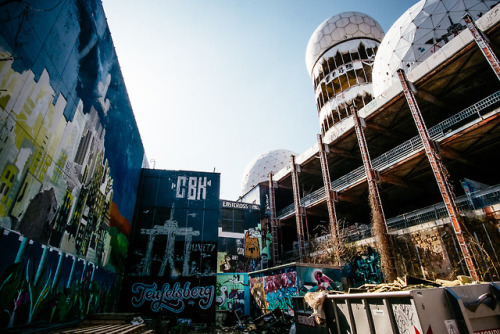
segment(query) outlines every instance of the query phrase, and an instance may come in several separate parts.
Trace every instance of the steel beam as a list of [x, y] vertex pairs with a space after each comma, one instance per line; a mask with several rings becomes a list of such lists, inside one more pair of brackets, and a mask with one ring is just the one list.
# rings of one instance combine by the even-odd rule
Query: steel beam
[[380, 251], [382, 272], [386, 281], [391, 281], [397, 278], [392, 253], [390, 236], [388, 233], [387, 225], [380, 196], [377, 183], [378, 177], [377, 172], [373, 169], [369, 152], [361, 121], [358, 115], [356, 106], [352, 105], [350, 109], [354, 122], [356, 134], [368, 183], [370, 205], [372, 216], [372, 229], [379, 251]]
[[278, 229], [279, 222], [276, 217], [275, 195], [275, 191], [274, 182], [272, 177], [272, 173], [269, 173], [269, 197], [270, 219], [271, 224], [272, 246], [272, 250], [273, 254], [272, 259], [274, 266], [279, 265], [279, 259], [278, 238], [278, 233], [277, 229]]
[[337, 264], [340, 264], [340, 252], [339, 229], [338, 222], [336, 214], [335, 203], [335, 192], [331, 187], [331, 183], [329, 171], [327, 158], [327, 154], [323, 142], [322, 137], [319, 133], [318, 136], [319, 154], [325, 192], [327, 200], [327, 205], [329, 217], [330, 227], [330, 232], [332, 237]]
[[464, 237], [457, 207], [455, 202], [454, 195], [451, 189], [447, 176], [447, 172], [439, 154], [435, 149], [436, 145], [432, 140], [430, 136], [414, 95], [410, 89], [404, 71], [400, 68], [397, 72], [410, 110], [414, 120], [425, 150], [425, 152], [430, 164], [437, 183], [447, 210], [464, 258], [469, 272], [474, 281], [479, 281], [479, 277], [477, 269], [468, 246]]
[[477, 27], [473, 21], [470, 14], [465, 14], [463, 18], [469, 31], [471, 32], [475, 41], [478, 46], [498, 78], [500, 81], [500, 63], [496, 55], [483, 34]]
[[304, 239], [303, 220], [303, 216], [304, 212], [300, 202], [300, 195], [298, 179], [298, 174], [297, 167], [295, 163], [295, 157], [293, 154], [291, 157], [291, 170], [292, 170], [291, 174], [293, 189], [293, 195], [294, 199], [295, 211], [297, 230], [297, 234], [299, 245], [299, 257], [300, 261], [303, 261], [305, 253], [304, 252]]

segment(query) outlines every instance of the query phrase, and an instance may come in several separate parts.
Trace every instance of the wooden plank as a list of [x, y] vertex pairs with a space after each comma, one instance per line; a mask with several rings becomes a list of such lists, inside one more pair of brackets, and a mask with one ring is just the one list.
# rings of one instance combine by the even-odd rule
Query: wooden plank
[[142, 329], [145, 328], [145, 324], [142, 324], [138, 325], [130, 325], [130, 327], [124, 331], [118, 333], [121, 334], [129, 334], [138, 333], [142, 332]]
[[109, 325], [105, 325], [89, 326], [80, 327], [70, 330], [72, 331], [65, 332], [65, 334], [88, 334], [101, 333], [105, 333], [108, 331], [115, 329], [117, 325], [111, 325], [113, 324]]
[[117, 334], [134, 333], [138, 330], [145, 326], [144, 324], [138, 325], [130, 325], [130, 324], [122, 327], [113, 331], [107, 332], [105, 333], [108, 334]]
[[119, 333], [125, 328], [130, 325], [124, 324], [120, 324], [122, 325], [113, 325], [112, 327], [105, 330], [100, 330], [92, 332], [89, 332], [89, 334], [104, 334]]

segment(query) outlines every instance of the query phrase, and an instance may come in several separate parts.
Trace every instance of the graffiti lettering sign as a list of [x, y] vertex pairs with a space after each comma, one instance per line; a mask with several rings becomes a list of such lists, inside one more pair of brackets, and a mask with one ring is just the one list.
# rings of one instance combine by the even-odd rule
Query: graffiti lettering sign
[[205, 200], [207, 193], [207, 187], [212, 185], [211, 181], [207, 181], [207, 177], [203, 177], [189, 176], [191, 177], [183, 176], [178, 176], [177, 179], [176, 185], [172, 184], [172, 188], [176, 188], [176, 198], [186, 198], [190, 200]]
[[214, 308], [216, 289], [217, 255], [217, 229], [219, 218], [219, 174], [187, 171], [147, 170], [143, 169], [138, 194], [138, 203], [134, 220], [131, 246], [128, 258], [129, 262], [124, 280], [122, 298], [122, 310], [129, 312], [143, 312], [147, 314], [174, 314], [201, 322], [208, 321]]
[[199, 307], [203, 310], [208, 309], [213, 304], [215, 286], [195, 286], [191, 287], [191, 283], [187, 282], [181, 287], [181, 283], [177, 282], [171, 286], [167, 282], [159, 290], [156, 283], [149, 284], [139, 283], [132, 284], [132, 292], [134, 295], [131, 301], [134, 307], [139, 308], [149, 302], [150, 308], [153, 312], [159, 312], [163, 310], [167, 310], [176, 313], [180, 313], [185, 310], [186, 302], [197, 301]]

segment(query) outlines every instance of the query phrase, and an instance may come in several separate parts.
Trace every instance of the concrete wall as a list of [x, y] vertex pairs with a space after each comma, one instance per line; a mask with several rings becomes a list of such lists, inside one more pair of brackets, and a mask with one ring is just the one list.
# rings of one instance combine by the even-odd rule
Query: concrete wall
[[262, 314], [279, 308], [284, 312], [293, 313], [292, 297], [305, 294], [307, 292], [312, 292], [320, 290], [342, 290], [341, 270], [337, 267], [318, 265], [312, 265], [298, 264], [290, 263], [292, 264], [275, 267], [260, 271], [249, 273], [250, 291], [256, 306]]
[[[30, 2], [4, 2], [0, 6], [0, 226], [4, 232], [0, 240], [0, 247], [10, 250], [2, 255], [0, 294], [0, 328], [40, 320], [71, 320], [89, 312], [103, 310], [103, 301], [118, 274], [123, 271], [144, 150], [127, 93], [101, 3], [97, 0], [43, 1]], [[89, 274], [106, 272], [108, 277], [106, 287], [94, 279], [85, 281], [87, 274], [69, 281], [62, 274], [76, 270], [82, 265]], [[20, 240], [20, 245], [11, 245], [13, 235]], [[82, 289], [84, 280], [93, 290]], [[12, 296], [13, 291], [19, 291], [19, 296]], [[24, 252], [22, 245], [31, 245]], [[68, 307], [79, 308], [68, 311]]]
[[200, 322], [213, 322], [215, 307], [217, 260], [217, 241], [218, 235], [220, 174], [188, 171], [174, 171], [143, 169], [138, 196], [127, 269], [123, 285], [120, 311], [139, 312], [153, 316], [161, 315], [188, 318]]

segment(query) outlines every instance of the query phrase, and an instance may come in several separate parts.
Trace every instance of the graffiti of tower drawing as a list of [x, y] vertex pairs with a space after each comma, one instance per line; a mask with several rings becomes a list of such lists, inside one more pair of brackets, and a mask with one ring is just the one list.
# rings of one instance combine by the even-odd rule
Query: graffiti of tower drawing
[[151, 229], [141, 229], [141, 234], [149, 235], [146, 251], [142, 275], [145, 276], [150, 276], [151, 264], [153, 257], [152, 251], [156, 235], [166, 235], [167, 241], [165, 251], [158, 276], [164, 276], [167, 265], [172, 269], [175, 267], [174, 258], [175, 238], [177, 235], [185, 237], [185, 250], [182, 275], [186, 277], [189, 273], [189, 265], [192, 237], [201, 235], [199, 231], [193, 231], [192, 227], [179, 228], [177, 221], [173, 220], [173, 214], [174, 210], [172, 210], [170, 217], [163, 225], [156, 225]]

